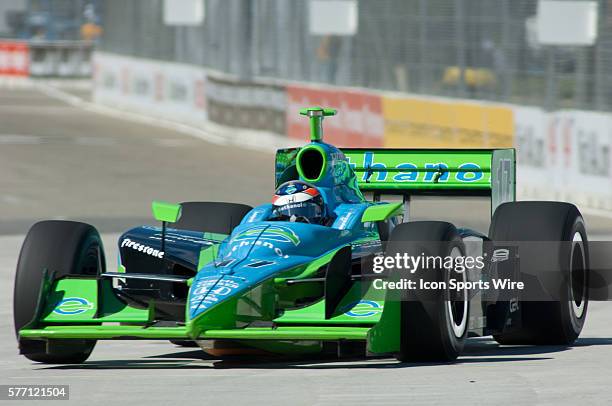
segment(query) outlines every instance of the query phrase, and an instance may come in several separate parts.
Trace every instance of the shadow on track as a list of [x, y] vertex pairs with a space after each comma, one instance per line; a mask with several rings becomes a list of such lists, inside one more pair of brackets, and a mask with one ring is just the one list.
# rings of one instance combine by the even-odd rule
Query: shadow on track
[[497, 358], [493, 357], [471, 358], [461, 358], [455, 363], [401, 363], [391, 358], [347, 358], [343, 359], [331, 358], [288, 358], [268, 357], [250, 357], [215, 359], [201, 364], [197, 359], [188, 361], [165, 359], [160, 360], [142, 359], [131, 360], [91, 361], [77, 365], [67, 365], [47, 366], [39, 370], [136, 370], [140, 369], [157, 370], [186, 369], [377, 369], [400, 368], [453, 365], [465, 363], [487, 363], [533, 361], [553, 359], [544, 357], [527, 357]]
[[142, 359], [89, 361], [83, 364], [71, 365], [43, 366], [43, 370], [49, 369], [72, 370], [76, 369], [89, 370], [118, 369], [206, 369], [215, 368], [222, 369], [227, 368], [270, 369], [364, 369], [403, 368], [433, 366], [442, 366], [452, 364], [466, 364], [535, 361], [541, 361], [554, 358], [541, 355], [570, 351], [575, 347], [612, 345], [612, 338], [580, 338], [572, 347], [558, 346], [501, 346], [489, 338], [474, 338], [469, 340], [463, 355], [455, 363], [400, 363], [391, 358], [379, 357], [365, 358], [342, 358], [318, 356], [314, 357], [292, 357], [252, 355], [220, 358], [211, 356], [199, 350], [180, 351], [150, 356]]

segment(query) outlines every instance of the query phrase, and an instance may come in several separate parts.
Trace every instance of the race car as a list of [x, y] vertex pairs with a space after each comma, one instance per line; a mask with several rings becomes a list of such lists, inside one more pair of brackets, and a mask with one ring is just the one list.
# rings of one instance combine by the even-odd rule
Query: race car
[[[299, 111], [310, 120], [311, 142], [302, 147], [276, 151], [275, 193], [270, 202], [253, 208], [243, 204], [214, 202], [152, 203], [152, 213], [161, 226], [147, 225], [130, 229], [120, 236], [117, 268], [108, 271], [101, 238], [95, 227], [80, 222], [52, 220], [33, 224], [20, 251], [14, 287], [14, 321], [20, 354], [35, 362], [68, 364], [86, 362], [98, 340], [159, 339], [185, 345], [197, 344], [208, 353], [219, 356], [255, 353], [306, 355], [332, 353], [341, 356], [393, 355], [401, 362], [453, 361], [460, 355], [468, 337], [492, 335], [501, 344], [571, 344], [579, 336], [586, 317], [588, 302], [588, 244], [583, 218], [575, 205], [559, 202], [515, 202], [515, 153], [513, 149], [340, 149], [323, 141], [322, 121], [337, 111], [314, 106]], [[411, 197], [418, 196], [480, 196], [490, 198], [492, 219], [488, 235], [442, 221], [410, 221]], [[479, 242], [481, 255], [490, 258], [483, 269], [467, 273], [441, 263], [424, 272], [405, 272], [396, 264], [380, 271], [378, 258], [401, 258], [406, 255], [462, 258], [468, 255], [468, 244]], [[483, 288], [451, 288], [450, 281], [486, 283], [495, 275], [523, 284], [532, 280], [534, 268], [546, 268], [546, 276], [534, 289], [550, 295], [522, 297], [520, 292], [485, 294]], [[508, 244], [545, 242], [555, 255], [519, 255]], [[443, 288], [424, 290], [405, 288], [418, 277], [421, 284]]]

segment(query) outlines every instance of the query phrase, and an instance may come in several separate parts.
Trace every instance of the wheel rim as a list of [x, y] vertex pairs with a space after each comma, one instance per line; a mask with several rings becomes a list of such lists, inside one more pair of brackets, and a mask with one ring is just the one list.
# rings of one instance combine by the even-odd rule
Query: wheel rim
[[[468, 299], [467, 288], [465, 288], [458, 292], [456, 290], [452, 291], [451, 296], [457, 295], [459, 298], [452, 300], [446, 300], [446, 309], [449, 321], [451, 325], [454, 334], [456, 338], [461, 338], [465, 333], [467, 327], [468, 311]], [[451, 251], [450, 256], [453, 258], [461, 257], [462, 255], [461, 251], [458, 247], [454, 247]], [[462, 281], [467, 283], [467, 271], [460, 273], [452, 269], [447, 270], [461, 275]]]
[[579, 319], [584, 315], [586, 296], [586, 290], [587, 286], [586, 281], [586, 264], [584, 252], [584, 244], [582, 236], [580, 232], [576, 232], [573, 237], [572, 242], [572, 247], [570, 261], [570, 300], [572, 311], [575, 317]]

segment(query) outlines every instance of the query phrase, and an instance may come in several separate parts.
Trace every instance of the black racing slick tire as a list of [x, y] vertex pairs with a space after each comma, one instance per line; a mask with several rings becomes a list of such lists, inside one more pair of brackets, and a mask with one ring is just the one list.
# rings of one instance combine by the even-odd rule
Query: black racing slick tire
[[230, 234], [233, 229], [241, 222], [243, 218], [253, 207], [244, 204], [221, 202], [183, 202], [181, 216], [177, 222], [168, 225], [169, 227], [174, 228], [195, 231], [203, 231], [224, 234]]
[[[501, 344], [516, 345], [571, 345], [578, 337], [584, 325], [588, 309], [589, 261], [588, 242], [583, 217], [575, 205], [561, 202], [513, 202], [500, 205], [496, 210], [491, 223], [489, 235], [493, 241], [546, 241], [547, 255], [521, 255], [520, 269], [545, 270], [551, 271], [559, 290], [557, 300], [535, 301], [520, 301], [519, 306], [521, 326], [494, 335], [495, 340]], [[521, 272], [521, 277], [528, 277]]]
[[[467, 335], [469, 316], [469, 300], [467, 291], [452, 292], [447, 289], [429, 291], [405, 289], [401, 291], [400, 342], [400, 350], [395, 357], [401, 362], [449, 362], [455, 360], [462, 352]], [[465, 256], [465, 247], [454, 225], [446, 222], [432, 221], [419, 221], [400, 224], [393, 230], [387, 246], [386, 256], [407, 255], [414, 256], [424, 255], [444, 258], [449, 257]], [[429, 282], [446, 282], [446, 287], [451, 277], [458, 280], [466, 278], [465, 273], [458, 273], [453, 269], [435, 266], [428, 269], [420, 269], [411, 276], [409, 272], [402, 271], [401, 276], [410, 278], [416, 282], [421, 278]]]
[[89, 357], [96, 343], [96, 340], [32, 340], [19, 338], [19, 330], [29, 325], [36, 317], [41, 285], [45, 269], [55, 279], [71, 275], [88, 276], [95, 277], [105, 270], [105, 260], [102, 242], [98, 232], [92, 225], [69, 221], [43, 221], [32, 225], [23, 243], [19, 257], [15, 279], [13, 309], [15, 330], [19, 343], [20, 353], [32, 361], [45, 363], [62, 364], [82, 363]]
[[[169, 227], [186, 230], [195, 231], [201, 231], [224, 234], [230, 234], [233, 229], [239, 224], [252, 207], [244, 204], [221, 202], [181, 202], [182, 210], [180, 219], [175, 223], [169, 225]], [[184, 347], [197, 347], [198, 345], [194, 341], [182, 340], [169, 340], [173, 344]]]

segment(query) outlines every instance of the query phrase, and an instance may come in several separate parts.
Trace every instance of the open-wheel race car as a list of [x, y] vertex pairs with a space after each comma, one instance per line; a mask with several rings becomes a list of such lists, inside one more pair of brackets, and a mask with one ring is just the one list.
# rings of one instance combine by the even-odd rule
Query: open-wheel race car
[[[336, 111], [317, 107], [301, 110], [311, 122], [311, 142], [302, 147], [278, 150], [276, 157], [276, 191], [273, 201], [253, 208], [243, 204], [215, 202], [153, 203], [153, 214], [162, 226], [142, 226], [128, 230], [119, 237], [118, 269], [108, 271], [100, 235], [92, 225], [69, 221], [42, 221], [31, 226], [21, 249], [14, 287], [14, 320], [20, 353], [32, 361], [48, 363], [82, 363], [89, 357], [98, 339], [160, 339], [186, 345], [196, 343], [211, 354], [222, 355], [259, 351], [284, 354], [316, 354], [324, 352], [357, 355], [393, 354], [399, 361], [452, 361], [460, 355], [467, 337], [491, 335], [501, 344], [570, 344], [579, 336], [587, 313], [588, 257], [587, 237], [582, 216], [574, 205], [558, 202], [515, 202], [515, 154], [513, 149], [339, 149], [322, 141], [322, 120]], [[543, 265], [556, 282], [555, 300], [522, 300], [518, 297], [492, 298], [463, 290], [422, 293], [408, 289], [390, 289], [388, 282], [401, 280], [401, 273], [396, 268], [374, 273], [372, 264], [377, 256], [395, 257], [399, 254], [428, 255], [453, 258], [465, 256], [467, 239], [488, 243], [499, 241], [542, 241], [560, 243], [553, 259], [522, 257], [520, 266], [495, 269], [522, 281], [528, 268]], [[410, 221], [410, 197], [419, 195], [444, 196], [485, 196], [491, 199], [491, 223], [488, 235], [441, 221]], [[473, 280], [487, 278], [501, 262], [497, 256], [480, 274], [454, 274], [454, 270], [441, 266], [426, 274], [427, 282], [444, 282], [456, 277]]]

